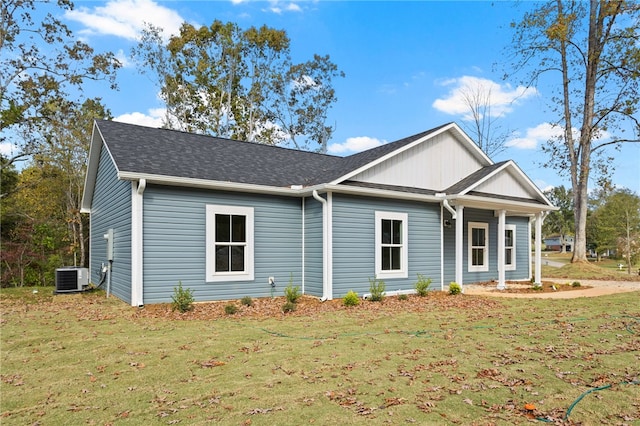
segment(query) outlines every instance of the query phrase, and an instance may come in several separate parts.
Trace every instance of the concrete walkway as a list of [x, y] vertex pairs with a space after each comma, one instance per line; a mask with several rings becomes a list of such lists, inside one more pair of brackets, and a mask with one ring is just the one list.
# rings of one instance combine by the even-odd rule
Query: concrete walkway
[[[465, 285], [464, 292], [469, 295], [485, 295], [495, 297], [532, 298], [565, 299], [583, 297], [591, 297], [628, 292], [639, 292], [628, 296], [637, 299], [640, 306], [640, 282], [636, 281], [610, 281], [588, 280], [579, 280], [583, 286], [590, 286], [591, 288], [585, 289], [544, 293], [511, 293], [498, 290], [493, 287], [474, 285]], [[566, 284], [572, 281], [567, 279], [562, 280], [554, 279], [545, 279], [545, 281], [550, 281], [559, 284]], [[524, 284], [507, 284], [507, 288], [518, 286], [530, 286], [531, 284], [528, 283]]]

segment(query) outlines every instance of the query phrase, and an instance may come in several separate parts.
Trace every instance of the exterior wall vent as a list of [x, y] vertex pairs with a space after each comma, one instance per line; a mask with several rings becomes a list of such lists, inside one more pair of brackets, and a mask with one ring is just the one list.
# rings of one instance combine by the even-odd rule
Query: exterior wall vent
[[56, 269], [55, 283], [56, 287], [56, 293], [75, 292], [83, 291], [84, 287], [88, 285], [88, 278], [89, 274], [87, 268], [65, 267]]

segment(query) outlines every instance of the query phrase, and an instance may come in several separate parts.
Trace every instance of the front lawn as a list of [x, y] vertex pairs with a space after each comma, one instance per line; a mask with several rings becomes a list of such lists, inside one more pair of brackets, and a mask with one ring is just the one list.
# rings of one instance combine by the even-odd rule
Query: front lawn
[[[640, 352], [640, 296], [637, 292], [588, 299], [558, 300], [494, 299], [465, 295], [451, 296], [440, 293], [385, 302], [364, 302], [349, 309], [336, 302], [305, 311], [304, 307], [290, 314], [277, 313], [271, 317], [232, 315], [216, 320], [198, 319], [197, 310], [211, 309], [211, 305], [197, 304], [194, 311], [183, 315], [151, 307], [139, 310], [101, 293], [53, 296], [50, 287], [34, 294], [31, 289], [4, 289], [0, 292], [2, 361], [0, 366], [1, 424], [217, 424], [288, 425], [315, 424], [524, 424], [532, 421], [627, 424], [640, 421], [638, 404]], [[244, 310], [260, 309], [258, 302]]]

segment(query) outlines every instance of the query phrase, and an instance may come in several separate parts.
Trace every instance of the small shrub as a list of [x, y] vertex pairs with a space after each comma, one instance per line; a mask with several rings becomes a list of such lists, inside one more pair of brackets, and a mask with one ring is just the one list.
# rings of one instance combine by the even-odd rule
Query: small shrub
[[184, 289], [180, 280], [178, 287], [174, 287], [174, 293], [172, 296], [172, 310], [176, 310], [182, 313], [189, 311], [193, 309], [193, 305], [194, 299], [193, 294], [193, 290], [189, 289]]
[[408, 295], [403, 293], [404, 294], [399, 294], [398, 297], [399, 300], [408, 300]]
[[296, 305], [294, 302], [288, 301], [283, 305], [282, 310], [285, 314], [286, 313], [292, 312], [296, 310]]
[[581, 283], [577, 281], [575, 281], [571, 283], [571, 286], [574, 287], [581, 287]]
[[370, 285], [371, 301], [382, 301], [384, 297], [385, 288], [385, 284], [383, 280], [378, 280], [374, 277], [373, 279], [369, 278]]
[[229, 315], [233, 315], [238, 312], [238, 308], [236, 305], [232, 304], [226, 304], [224, 308], [226, 314]]
[[294, 286], [293, 283], [293, 276], [291, 273], [291, 275], [288, 286], [284, 288], [285, 298], [286, 296], [287, 301], [293, 304], [295, 304], [301, 296], [300, 286]]
[[461, 286], [457, 283], [455, 282], [451, 282], [449, 286], [449, 294], [454, 295], [460, 294], [462, 289], [461, 290]]
[[252, 306], [253, 304], [253, 299], [249, 296], [244, 296], [241, 300], [241, 304], [245, 306]]
[[428, 293], [428, 289], [432, 282], [432, 278], [426, 278], [421, 274], [417, 274], [418, 280], [415, 285], [415, 289], [418, 295], [423, 297], [427, 295]]
[[343, 300], [343, 304], [346, 306], [357, 306], [360, 302], [360, 300], [357, 293], [351, 290], [344, 296]]
[[533, 288], [534, 291], [543, 291], [543, 286], [541, 285], [534, 285]]

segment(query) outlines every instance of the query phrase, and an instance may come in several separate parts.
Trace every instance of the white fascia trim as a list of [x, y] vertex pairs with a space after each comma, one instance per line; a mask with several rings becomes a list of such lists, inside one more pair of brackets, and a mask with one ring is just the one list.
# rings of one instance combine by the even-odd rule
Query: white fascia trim
[[485, 182], [507, 169], [512, 169], [517, 175], [516, 179], [522, 184], [535, 192], [536, 195], [551, 207], [553, 207], [552, 203], [547, 198], [530, 179], [518, 166], [513, 160], [509, 160], [503, 165], [488, 175], [474, 183], [458, 194], [460, 195], [464, 195], [483, 184]]
[[396, 191], [379, 189], [358, 187], [354, 186], [328, 184], [315, 188], [318, 192], [328, 191], [345, 194], [356, 195], [362, 195], [396, 199], [422, 201], [436, 202], [440, 203], [442, 201], [442, 197], [438, 197], [434, 195], [427, 195]]
[[194, 188], [210, 189], [225, 190], [238, 192], [257, 193], [288, 196], [301, 196], [310, 191], [301, 189], [292, 189], [288, 187], [277, 187], [261, 185], [230, 182], [216, 181], [201, 179], [180, 177], [148, 174], [133, 172], [118, 172], [118, 178], [121, 180], [133, 180], [146, 179], [148, 184], [157, 184], [173, 186], [178, 186]]
[[251, 184], [247, 184], [199, 179], [147, 174], [134, 172], [118, 172], [118, 179], [123, 180], [133, 180], [146, 179], [147, 184], [156, 184], [197, 188], [224, 190], [239, 192], [268, 194], [295, 197], [311, 197], [314, 191], [340, 193], [355, 195], [374, 196], [382, 198], [435, 202], [441, 202], [443, 198], [429, 195], [359, 187], [343, 185], [325, 184], [293, 189], [289, 187], [277, 187]]
[[454, 204], [461, 204], [467, 207], [474, 207], [483, 209], [502, 210], [502, 209], [507, 210], [507, 215], [514, 215], [514, 213], [537, 214], [535, 213], [552, 210], [558, 210], [559, 208], [549, 205], [543, 205], [517, 201], [509, 200], [502, 200], [493, 198], [469, 195], [453, 197]]

